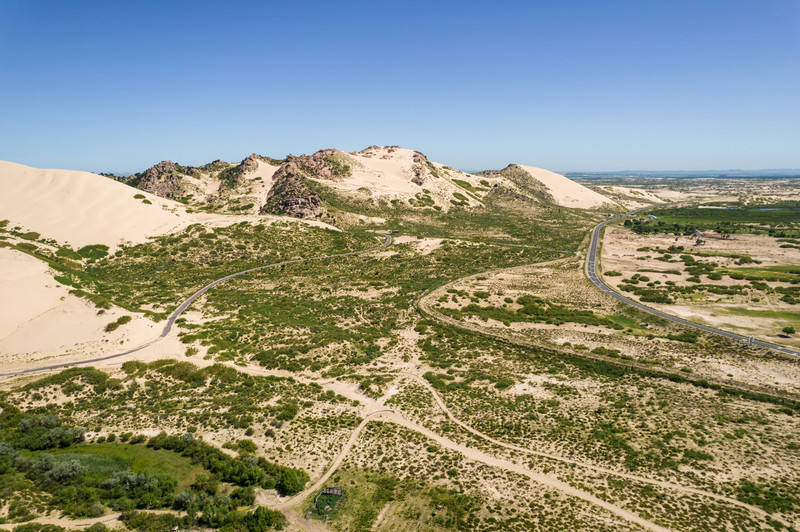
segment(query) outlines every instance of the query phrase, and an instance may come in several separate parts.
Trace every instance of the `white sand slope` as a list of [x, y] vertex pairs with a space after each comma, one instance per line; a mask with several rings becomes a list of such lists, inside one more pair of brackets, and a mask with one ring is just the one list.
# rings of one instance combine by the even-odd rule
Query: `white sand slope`
[[353, 189], [362, 188], [368, 188], [374, 194], [379, 196], [384, 195], [398, 196], [403, 195], [412, 195], [420, 191], [422, 187], [412, 182], [413, 172], [413, 151], [408, 149], [396, 148], [391, 152], [386, 148], [372, 150], [366, 154], [359, 153], [347, 155], [355, 163], [351, 165], [352, 175], [344, 179], [343, 184]]
[[[106, 244], [114, 251], [121, 243], [141, 243], [150, 237], [171, 233], [194, 223], [214, 226], [222, 226], [246, 221], [252, 223], [269, 223], [285, 221], [336, 229], [319, 221], [264, 215], [235, 215], [208, 213], [187, 213], [184, 205], [131, 187], [100, 175], [79, 171], [38, 169], [15, 163], [0, 161], [0, 220], [8, 219], [10, 227], [19, 226], [25, 230], [39, 232], [42, 237], [55, 239], [59, 244], [68, 244], [76, 249], [88, 244]], [[257, 193], [265, 197], [277, 167], [260, 162], [258, 169], [246, 177], [257, 184]], [[150, 204], [145, 203], [134, 195], [142, 195]]]
[[592, 190], [561, 175], [551, 171], [531, 166], [519, 165], [526, 172], [544, 185], [557, 204], [565, 207], [587, 209], [600, 207], [604, 204], [615, 204], [612, 200]]
[[273, 182], [273, 176], [278, 169], [279, 165], [274, 166], [264, 161], [258, 161], [256, 170], [243, 176], [248, 186], [249, 193], [257, 198], [256, 209], [263, 205]]
[[[141, 242], [150, 236], [169, 232], [181, 223], [181, 214], [186, 213], [182, 204], [142, 192], [103, 176], [81, 171], [38, 169], [10, 162], [0, 161], [0, 219], [8, 219], [11, 223], [38, 232], [43, 236], [78, 247], [90, 244], [105, 244], [114, 247], [122, 241]], [[152, 204], [146, 204], [140, 199], [135, 199], [134, 194], [143, 194]]]
[[[421, 185], [414, 182], [415, 151], [409, 149], [390, 146], [381, 147], [374, 146], [355, 153], [339, 152], [351, 169], [351, 175], [336, 181], [325, 180], [321, 181], [328, 186], [347, 192], [357, 194], [365, 194], [370, 197], [408, 201], [421, 193], [428, 194], [434, 203], [446, 211], [451, 207], [451, 200], [465, 201], [471, 206], [477, 206], [482, 204], [480, 200], [468, 194], [450, 179], [454, 178], [463, 178], [463, 173], [455, 170], [445, 170], [443, 166], [437, 163], [432, 163], [441, 177], [430, 175], [428, 166], [423, 165], [423, 179]], [[465, 198], [461, 200], [456, 193]]]
[[[115, 307], [100, 314], [94, 305], [69, 293], [69, 289], [54, 280], [45, 263], [18, 251], [0, 247], [0, 318], [0, 365], [7, 370], [20, 369], [50, 361], [61, 361], [113, 353], [145, 342], [159, 334], [161, 326], [146, 318]], [[105, 326], [123, 315], [131, 315], [133, 320], [110, 333], [104, 331]], [[160, 346], [168, 352], [181, 353], [180, 343], [170, 338]]]

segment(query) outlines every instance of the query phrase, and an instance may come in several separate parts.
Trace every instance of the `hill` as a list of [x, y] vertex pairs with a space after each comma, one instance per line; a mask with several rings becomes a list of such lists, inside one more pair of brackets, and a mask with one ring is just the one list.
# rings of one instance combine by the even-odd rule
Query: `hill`
[[543, 185], [556, 204], [566, 207], [583, 209], [598, 208], [606, 204], [615, 204], [612, 200], [601, 194], [573, 181], [562, 175], [551, 171], [531, 166], [519, 165], [522, 170], [526, 172], [534, 179]]
[[104, 244], [113, 247], [122, 241], [143, 242], [151, 235], [168, 233], [181, 224], [185, 208], [180, 204], [146, 192], [139, 193], [122, 184], [93, 173], [69, 170], [39, 169], [0, 160], [0, 216], [14, 224], [77, 248], [92, 244]]
[[169, 161], [163, 161], [144, 171], [118, 180], [145, 191], [184, 203], [191, 209], [205, 212], [277, 214], [305, 218], [322, 218], [333, 211], [343, 211], [362, 215], [373, 210], [403, 208], [412, 210], [446, 212], [453, 208], [479, 209], [495, 202], [588, 209], [605, 206], [618, 208], [614, 201], [559, 174], [531, 166], [511, 165], [502, 170], [471, 174], [430, 160], [421, 152], [396, 146], [371, 146], [356, 153], [326, 148], [309, 155], [289, 155], [283, 160], [252, 154], [236, 164], [218, 160], [198, 167], [185, 166]]

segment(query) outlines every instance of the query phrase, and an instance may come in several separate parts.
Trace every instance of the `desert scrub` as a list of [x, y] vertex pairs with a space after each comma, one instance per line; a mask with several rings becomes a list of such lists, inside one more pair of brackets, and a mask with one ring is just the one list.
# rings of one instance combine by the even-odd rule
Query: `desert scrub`
[[[595, 364], [567, 364], [564, 358], [506, 344], [499, 347], [475, 334], [471, 338], [448, 327], [429, 325], [432, 334], [421, 342], [424, 362], [442, 369], [425, 375], [443, 398], [455, 416], [474, 428], [500, 440], [530, 448], [545, 446], [560, 449], [559, 453], [598, 463], [622, 463], [630, 470], [658, 477], [679, 478], [690, 484], [697, 482], [733, 495], [733, 488], [724, 485], [725, 473], [735, 466], [743, 478], [753, 478], [767, 459], [754, 450], [765, 444], [780, 456], [779, 461], [783, 466], [782, 479], [788, 480], [799, 465], [788, 450], [798, 421], [791, 416], [780, 414], [769, 405], [661, 380], [605, 371]], [[499, 390], [492, 384], [498, 374], [510, 377], [516, 383], [514, 392]], [[564, 389], [565, 383], [583, 383]]]
[[[56, 262], [50, 264], [59, 271], [57, 280], [74, 288], [81, 295], [89, 295], [133, 311], [142, 312], [156, 319], [163, 319], [182, 299], [209, 282], [230, 273], [299, 256], [317, 255], [356, 250], [375, 245], [377, 239], [371, 235], [354, 235], [315, 228], [296, 228], [294, 224], [266, 226], [243, 223], [207, 231], [197, 224], [178, 234], [160, 237], [151, 242], [121, 249], [111, 257], [100, 259], [99, 251], [93, 246], [90, 255], [96, 259], [91, 265], [79, 269]], [[78, 250], [78, 254], [85, 256], [90, 252]]]
[[324, 370], [331, 376], [351, 373], [352, 369], [371, 363], [396, 341], [394, 331], [408, 325], [414, 300], [427, 290], [445, 281], [449, 277], [473, 273], [495, 266], [516, 264], [540, 260], [543, 253], [536, 249], [503, 247], [474, 243], [446, 242], [430, 254], [420, 255], [407, 246], [391, 247], [391, 255], [371, 254], [339, 258], [329, 261], [297, 264], [282, 270], [269, 270], [231, 281], [208, 293], [204, 312], [222, 318], [199, 323], [183, 322], [182, 339], [188, 343], [199, 342], [208, 347], [209, 353], [225, 360], [254, 360], [269, 368]]
[[[109, 377], [106, 373], [90, 368], [75, 368], [34, 381], [13, 391], [9, 398], [16, 403], [64, 417], [71, 416], [83, 426], [100, 433], [106, 427], [120, 433], [140, 433], [167, 429], [174, 434], [202, 432], [225, 437], [211, 437], [218, 446], [230, 440], [251, 439], [259, 448], [258, 454], [278, 463], [313, 463], [321, 467], [332, 459], [337, 448], [319, 442], [344, 439], [361, 420], [350, 401], [315, 384], [301, 384], [287, 378], [247, 376], [227, 366], [212, 366], [201, 369], [184, 362], [161, 360], [148, 364], [133, 361], [125, 362], [120, 378]], [[53, 401], [58, 396], [67, 396], [68, 402]]]

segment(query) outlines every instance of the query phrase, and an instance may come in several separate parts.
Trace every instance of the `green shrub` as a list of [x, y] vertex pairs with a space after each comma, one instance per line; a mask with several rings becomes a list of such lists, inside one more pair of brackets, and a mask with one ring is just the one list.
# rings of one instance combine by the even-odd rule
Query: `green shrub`
[[107, 256], [108, 254], [109, 247], [105, 245], [99, 244], [94, 245], [88, 245], [78, 249], [77, 253], [82, 257], [89, 259], [100, 259]]
[[115, 330], [119, 327], [131, 321], [132, 317], [128, 315], [123, 315], [116, 320], [107, 324], [104, 329], [107, 332], [111, 332]]

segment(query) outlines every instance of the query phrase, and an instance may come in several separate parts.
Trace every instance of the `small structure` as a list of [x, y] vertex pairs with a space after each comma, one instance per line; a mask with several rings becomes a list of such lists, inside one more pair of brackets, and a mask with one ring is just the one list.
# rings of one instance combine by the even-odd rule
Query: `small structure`
[[305, 514], [307, 519], [319, 518], [323, 518], [327, 521], [329, 518], [329, 514], [337, 504], [339, 499], [344, 496], [344, 489], [336, 487], [324, 487], [315, 497], [313, 505]]

